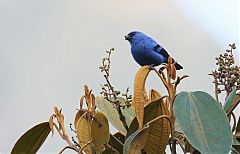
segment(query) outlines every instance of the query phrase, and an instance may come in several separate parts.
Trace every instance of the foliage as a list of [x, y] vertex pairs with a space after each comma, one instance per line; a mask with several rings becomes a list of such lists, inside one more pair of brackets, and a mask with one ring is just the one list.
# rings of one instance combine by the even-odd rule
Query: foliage
[[[101, 95], [96, 97], [86, 84], [84, 87], [84, 94], [80, 99], [79, 107], [74, 119], [74, 129], [70, 123], [71, 130], [76, 133], [76, 137], [70, 138], [66, 132], [62, 111], [54, 106], [54, 113], [50, 116], [49, 121], [38, 125], [26, 132], [16, 143], [12, 150], [12, 153], [36, 153], [52, 130], [52, 136], [56, 130], [63, 140], [69, 144], [58, 153], [63, 153], [64, 150], [71, 149], [77, 153], [116, 154], [154, 154], [158, 153], [162, 154], [166, 152], [166, 148], [170, 148], [171, 154], [177, 154], [176, 147], [179, 145], [184, 153], [221, 153], [226, 154], [230, 152], [235, 153], [240, 153], [240, 118], [237, 120], [233, 111], [240, 102], [240, 95], [238, 91], [240, 87], [240, 68], [234, 65], [233, 51], [236, 47], [235, 44], [231, 44], [229, 49], [223, 54], [216, 58], [218, 68], [210, 73], [213, 77], [215, 88], [215, 99], [207, 93], [202, 91], [194, 91], [177, 93], [177, 86], [189, 75], [178, 76], [173, 62], [170, 56], [168, 62], [161, 65], [159, 69], [152, 66], [144, 66], [140, 68], [136, 74], [134, 83], [133, 98], [129, 93], [129, 88], [123, 93], [117, 90], [110, 81], [110, 73], [111, 55], [114, 49], [106, 51], [107, 55], [102, 61], [102, 65], [99, 67], [104, 76], [106, 82], [101, 85]], [[155, 73], [162, 82], [162, 86], [167, 90], [167, 94], [163, 95], [157, 90], [151, 89], [147, 94], [145, 86], [148, 75], [151, 71]], [[109, 130], [109, 121], [119, 132], [115, 134], [111, 134]], [[227, 93], [223, 104], [219, 99], [219, 94]], [[85, 102], [87, 108], [83, 108]], [[233, 124], [230, 125], [231, 119]]]

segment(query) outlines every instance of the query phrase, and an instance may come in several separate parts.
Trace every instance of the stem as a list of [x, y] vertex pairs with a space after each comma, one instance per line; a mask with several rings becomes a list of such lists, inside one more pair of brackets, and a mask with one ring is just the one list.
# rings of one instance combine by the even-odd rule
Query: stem
[[176, 147], [175, 132], [175, 119], [173, 107], [173, 99], [174, 101], [172, 94], [171, 96], [171, 92], [169, 95], [170, 109], [170, 118], [172, 126], [171, 129], [172, 135], [171, 133], [172, 145], [172, 154], [176, 154]]
[[119, 104], [117, 107], [117, 111], [119, 115], [119, 119], [120, 119], [123, 125], [127, 132], [129, 130], [128, 125], [127, 125], [125, 116], [122, 114], [121, 106]]
[[[111, 54], [114, 49], [109, 49], [111, 50], [106, 53], [108, 53], [108, 57], [106, 59], [108, 60], [103, 59], [102, 64], [102, 69], [103, 67], [102, 71], [106, 72], [105, 73], [104, 77], [107, 83], [107, 85], [108, 93], [106, 89], [104, 96], [105, 95], [107, 97], [106, 99], [112, 103], [114, 103], [116, 107], [115, 108], [117, 111], [119, 115], [119, 118], [123, 125], [126, 130], [127, 131], [128, 131], [128, 127], [125, 116], [123, 114], [121, 109], [121, 105], [122, 104], [111, 101], [112, 99], [112, 95], [114, 100], [117, 100], [117, 95], [115, 91], [114, 92], [114, 87], [112, 85], [109, 80], [110, 72], [109, 73], [110, 69], [110, 62], [111, 64], [110, 60]], [[105, 60], [108, 63], [106, 64], [105, 65]]]
[[172, 154], [176, 154], [176, 142], [175, 138], [172, 138]]
[[239, 94], [236, 94], [239, 96], [236, 96], [235, 100], [234, 98], [234, 102], [230, 109], [228, 110], [227, 115], [230, 115], [231, 113], [236, 107], [240, 102], [240, 98]]
[[179, 139], [175, 139], [179, 142], [178, 143], [180, 146], [184, 154], [187, 154], [187, 152], [186, 152], [184, 147], [183, 146], [180, 142]]
[[65, 147], [58, 153], [61, 154], [67, 149], [71, 149], [77, 152], [74, 148], [70, 146], [67, 146]]
[[[116, 109], [119, 115], [119, 119], [120, 119], [123, 125], [126, 130], [127, 132], [128, 130], [128, 126], [126, 122], [126, 118], [125, 117], [122, 113], [120, 104], [116, 104]], [[105, 78], [109, 86], [110, 90], [112, 93], [115, 100], [117, 99], [117, 97], [115, 93], [114, 94], [114, 89], [109, 80], [107, 75], [104, 75]]]
[[67, 135], [63, 135], [56, 124], [54, 122], [53, 124], [59, 134], [62, 138], [64, 140], [69, 144], [69, 148], [70, 147], [77, 152], [79, 152], [79, 150], [76, 146], [76, 145], [73, 144]]
[[155, 67], [154, 70], [160, 78], [162, 81], [165, 87], [168, 87], [165, 77], [163, 77], [164, 75], [160, 75], [163, 74], [163, 72], [160, 74], [159, 72]]
[[236, 129], [236, 117], [234, 113], [232, 112], [231, 111], [232, 118], [233, 116], [233, 120], [234, 124], [233, 122], [232, 132], [234, 132]]
[[213, 72], [214, 79], [215, 89], [215, 96], [217, 101], [221, 104], [219, 101], [218, 92], [218, 81], [216, 76], [216, 72], [217, 71]]

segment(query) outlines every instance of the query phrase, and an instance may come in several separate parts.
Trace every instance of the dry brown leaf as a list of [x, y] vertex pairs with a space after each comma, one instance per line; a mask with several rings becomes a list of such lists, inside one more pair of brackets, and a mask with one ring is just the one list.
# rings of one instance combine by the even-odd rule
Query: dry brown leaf
[[172, 57], [170, 55], [168, 58], [168, 64], [172, 64]]
[[63, 114], [59, 111], [57, 107], [54, 107], [54, 109], [55, 115], [59, 124], [59, 129], [62, 130], [63, 136], [66, 137], [67, 136], [66, 131], [64, 125], [64, 118]]
[[170, 98], [166, 97], [165, 104], [167, 109], [170, 110], [170, 104], [169, 99]]
[[92, 103], [91, 111], [95, 112], [96, 106], [95, 97], [92, 93], [91, 95], [91, 103], [92, 101], [91, 105]]
[[133, 104], [135, 111], [136, 117], [138, 121], [139, 125], [139, 128], [142, 128], [143, 126], [144, 108], [145, 101], [144, 96], [145, 85], [146, 79], [150, 71], [151, 71], [150, 66], [142, 66], [144, 67], [140, 68], [135, 77], [134, 86], [134, 91]]
[[89, 91], [89, 89], [87, 85], [84, 85], [85, 98], [88, 109], [90, 111], [92, 103], [91, 105], [91, 91]]
[[107, 144], [110, 138], [109, 126], [108, 121], [105, 116], [102, 112], [96, 112], [96, 114], [94, 116], [91, 127], [91, 135], [94, 146], [97, 153], [99, 153], [104, 149], [104, 145]]
[[[159, 119], [150, 124], [149, 125], [149, 134], [146, 146], [144, 148], [148, 154], [157, 154], [155, 153], [163, 154], [165, 150], [168, 143], [170, 132], [170, 124], [168, 120], [164, 118], [160, 119]], [[164, 115], [168, 115], [170, 114], [163, 101], [163, 98], [159, 104], [159, 116]]]
[[171, 76], [174, 81], [176, 78], [176, 68], [172, 63], [171, 66]]
[[149, 94], [149, 102], [153, 102], [154, 101], [161, 98], [162, 97], [161, 93], [154, 89], [150, 89]]
[[193, 147], [192, 146], [188, 141], [187, 139], [185, 146], [185, 151], [190, 153], [192, 151]]
[[75, 129], [78, 127], [76, 125], [81, 116], [89, 110], [86, 109], [82, 109], [78, 110], [78, 111], [75, 116], [74, 123]]
[[85, 97], [83, 95], [80, 99], [80, 108], [81, 110], [83, 106], [83, 102]]
[[[89, 143], [91, 140], [91, 118], [88, 114], [87, 116], [87, 112], [83, 114], [79, 119], [76, 125], [76, 131], [79, 145], [81, 146], [79, 147], [82, 147]], [[91, 149], [90, 145], [88, 145], [84, 148], [84, 152], [88, 153], [86, 154], [91, 154]]]
[[146, 144], [148, 140], [149, 131], [149, 127], [143, 127], [143, 129], [140, 129], [135, 132], [130, 136], [129, 136], [124, 144], [123, 151], [123, 153], [130, 154], [139, 154], [143, 151], [142, 150]]
[[145, 99], [144, 105], [146, 105], [150, 103], [150, 101], [148, 97], [146, 89], [144, 91], [144, 101]]
[[53, 116], [50, 116], [49, 121], [49, 126], [52, 132], [52, 137], [54, 134], [53, 121], [53, 119], [55, 115], [51, 115]]

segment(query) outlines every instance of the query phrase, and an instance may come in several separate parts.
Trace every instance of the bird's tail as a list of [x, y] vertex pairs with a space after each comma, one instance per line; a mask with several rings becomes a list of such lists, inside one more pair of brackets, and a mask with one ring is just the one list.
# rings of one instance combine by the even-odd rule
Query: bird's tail
[[180, 64], [176, 63], [174, 65], [177, 71], [178, 70], [183, 69], [183, 68]]

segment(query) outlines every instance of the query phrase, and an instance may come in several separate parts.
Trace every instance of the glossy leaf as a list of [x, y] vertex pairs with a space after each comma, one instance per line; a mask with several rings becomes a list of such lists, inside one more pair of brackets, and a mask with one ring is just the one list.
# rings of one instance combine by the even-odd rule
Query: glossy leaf
[[[144, 150], [149, 154], [162, 153], [165, 151], [168, 141], [171, 127], [170, 129], [170, 126], [169, 121], [166, 119], [159, 119], [153, 123], [149, 125], [149, 134], [147, 142], [144, 148]], [[143, 123], [145, 124], [151, 120], [152, 120], [162, 115], [169, 115], [169, 111], [166, 108], [163, 99], [158, 99], [145, 106], [144, 110], [145, 114]], [[127, 134], [127, 138], [129, 136], [136, 131], [137, 131], [138, 127], [138, 123], [136, 119], [136, 117], [131, 124], [129, 128], [129, 130]]]
[[146, 103], [146, 101], [144, 97], [145, 85], [146, 79], [150, 71], [151, 71], [150, 66], [146, 65], [139, 69], [135, 76], [134, 87], [134, 93], [133, 100], [132, 100], [135, 111], [135, 114], [139, 124], [139, 128], [142, 128], [143, 126], [144, 110], [144, 106]]
[[220, 106], [218, 102], [211, 96], [205, 92], [199, 91], [194, 92], [182, 92], [177, 95], [174, 102], [174, 110], [177, 122], [180, 128], [192, 146], [202, 153], [207, 153], [209, 154], [216, 153], [220, 154], [229, 153], [232, 143], [232, 134], [229, 122], [225, 112]]
[[228, 111], [232, 106], [234, 102], [234, 98], [236, 97], [236, 91], [237, 91], [236, 87], [233, 87], [232, 91], [228, 97], [227, 98], [225, 103], [223, 107], [226, 113], [227, 111], [228, 113]]
[[22, 135], [18, 140], [14, 146], [11, 152], [11, 154], [18, 154], [22, 153], [31, 154], [37, 153], [37, 152], [42, 145], [49, 134], [51, 130], [49, 124], [49, 122], [44, 122], [42, 123], [37, 125], [32, 128]]
[[144, 127], [143, 129], [139, 130], [138, 130], [129, 136], [125, 142], [123, 148], [123, 154], [140, 154], [142, 150], [147, 142], [149, 131], [148, 127]]
[[102, 151], [104, 147], [103, 145], [108, 143], [110, 136], [109, 129], [109, 125], [107, 120], [105, 116], [102, 112], [97, 112], [94, 117], [92, 122], [91, 129], [91, 135], [92, 139], [95, 149], [97, 152]]
[[[119, 115], [117, 111], [112, 104], [101, 96], [97, 96], [96, 99], [96, 104], [98, 109], [103, 112], [106, 117], [117, 130], [124, 134], [126, 134], [126, 130], [123, 125], [120, 119], [119, 120]], [[130, 125], [131, 122], [135, 116], [132, 106], [128, 107], [130, 108], [124, 107], [126, 108], [122, 109], [122, 112], [126, 119], [127, 124]], [[118, 97], [120, 103], [125, 103], [126, 99], [121, 97]]]

